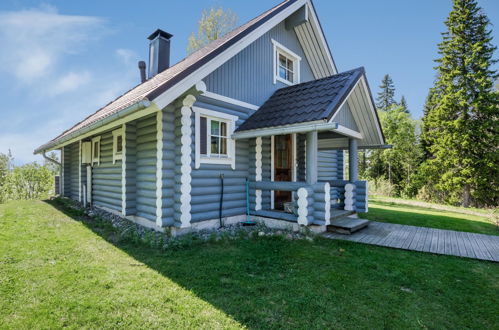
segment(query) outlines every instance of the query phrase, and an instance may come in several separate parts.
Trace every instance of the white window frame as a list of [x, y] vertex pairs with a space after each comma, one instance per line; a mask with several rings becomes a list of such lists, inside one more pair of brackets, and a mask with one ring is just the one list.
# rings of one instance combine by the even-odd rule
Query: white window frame
[[[237, 119], [238, 121], [238, 116], [231, 115], [199, 107], [192, 107], [193, 111], [195, 114], [195, 168], [198, 169], [201, 164], [217, 164], [230, 165], [232, 169], [235, 169], [235, 148], [236, 144], [235, 140], [231, 137], [234, 132]], [[211, 125], [210, 127], [211, 120], [223, 122], [227, 123], [227, 157], [214, 157], [210, 156], [211, 147], [208, 142], [211, 141]], [[207, 149], [208, 155], [201, 155], [200, 152], [201, 148], [200, 143], [200, 117], [207, 117]]]
[[[283, 45], [273, 39], [272, 38], [273, 50], [273, 82], [275, 85], [277, 81], [284, 83], [288, 85], [292, 85], [297, 84], [301, 82], [300, 74], [301, 62], [301, 57]], [[293, 61], [293, 81], [291, 82], [285, 79], [280, 77], [279, 72], [279, 55], [282, 55]]]
[[[101, 136], [97, 136], [97, 137], [92, 138], [92, 142], [91, 153], [92, 153], [91, 158], [91, 162], [93, 166], [96, 162], [98, 166], [99, 165], [100, 165], [101, 147]], [[94, 150], [95, 142], [99, 143], [98, 144], [98, 153], [97, 157], [93, 157], [95, 156]]]
[[[113, 164], [115, 164], [117, 160], [122, 160], [123, 158], [123, 153], [124, 139], [123, 128], [120, 128], [113, 131], [112, 130], [113, 140]], [[121, 136], [122, 140], [122, 151], [120, 152], [118, 152], [117, 147], [118, 137]]]

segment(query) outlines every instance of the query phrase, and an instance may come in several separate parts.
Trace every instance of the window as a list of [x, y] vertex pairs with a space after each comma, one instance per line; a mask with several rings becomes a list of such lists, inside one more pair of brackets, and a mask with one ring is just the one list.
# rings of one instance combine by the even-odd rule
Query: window
[[295, 84], [300, 82], [300, 65], [301, 57], [299, 56], [276, 41], [272, 40], [273, 45], [274, 57], [274, 84], [278, 81], [282, 82], [289, 85]]
[[101, 138], [99, 135], [98, 137], [94, 137], [92, 140], [92, 164], [93, 166], [96, 162], [99, 166], [100, 164], [100, 142]]
[[195, 114], [195, 124], [196, 132], [195, 136], [196, 160], [196, 168], [199, 168], [201, 163], [218, 164], [226, 164], [231, 165], [234, 170], [235, 166], [235, 143], [231, 138], [238, 117], [215, 111], [193, 107]]
[[122, 160], [123, 156], [123, 129], [122, 128], [115, 130], [112, 132], [113, 136], [113, 165], [118, 160]]
[[294, 61], [284, 55], [280, 53], [278, 55], [278, 73], [279, 77], [286, 80], [290, 82], [294, 82]]

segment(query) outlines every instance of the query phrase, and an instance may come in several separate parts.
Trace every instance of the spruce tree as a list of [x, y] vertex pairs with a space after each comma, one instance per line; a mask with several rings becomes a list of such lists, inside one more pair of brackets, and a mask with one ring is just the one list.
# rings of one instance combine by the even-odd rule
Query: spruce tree
[[436, 181], [428, 184], [435, 184], [435, 188], [445, 194], [445, 201], [452, 203], [458, 202], [467, 207], [472, 201], [476, 205], [497, 205], [499, 200], [499, 156], [497, 151], [499, 146], [499, 102], [498, 94], [493, 88], [498, 75], [492, 67], [495, 62], [492, 55], [496, 48], [492, 43], [490, 22], [475, 0], [453, 0], [453, 8], [446, 21], [447, 31], [443, 33], [443, 41], [438, 45], [440, 57], [437, 61], [437, 77], [425, 110], [423, 140], [430, 155], [424, 167], [428, 172], [428, 177]]
[[399, 104], [402, 108], [404, 111], [404, 112], [409, 114], [410, 112], [410, 110], [408, 108], [407, 102], [405, 98], [406, 97], [402, 95], [401, 100]]
[[387, 111], [396, 103], [394, 99], [395, 89], [392, 78], [387, 74], [383, 78], [380, 86], [378, 87], [382, 90], [378, 94], [377, 101], [376, 105], [378, 109], [383, 111]]

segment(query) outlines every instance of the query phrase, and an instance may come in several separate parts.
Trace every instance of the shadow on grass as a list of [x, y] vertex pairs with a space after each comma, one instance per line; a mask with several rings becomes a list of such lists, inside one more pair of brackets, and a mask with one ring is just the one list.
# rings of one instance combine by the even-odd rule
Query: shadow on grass
[[499, 235], [499, 227], [491, 222], [478, 220], [477, 218], [486, 218], [473, 215], [464, 214], [460, 215], [452, 211], [433, 209], [429, 209], [424, 207], [411, 205], [403, 205], [390, 202], [375, 201], [370, 207], [369, 213], [360, 214], [364, 218], [376, 221], [402, 224], [452, 230], [494, 235]]
[[[453, 310], [462, 311], [460, 302], [450, 297], [462, 295], [462, 288], [448, 283], [442, 288], [443, 278], [449, 274], [458, 274], [462, 283], [489, 283], [492, 279], [472, 271], [474, 267], [489, 267], [479, 262], [412, 252], [398, 251], [347, 242], [318, 239], [313, 243], [306, 241], [288, 241], [278, 238], [224, 241], [169, 251], [160, 251], [143, 245], [120, 242], [113, 234], [113, 229], [110, 225], [87, 217], [80, 211], [70, 209], [56, 201], [47, 201], [50, 205], [83, 224], [107, 241], [162, 275], [194, 293], [200, 298], [214, 306], [245, 326], [251, 328], [387, 328], [406, 328], [419, 323], [437, 327], [452, 321], [459, 325]], [[466, 304], [466, 310], [487, 309], [480, 304], [485, 300], [480, 298], [476, 303]], [[418, 294], [403, 292], [400, 288], [409, 288]], [[433, 295], [438, 289], [441, 297], [434, 300]], [[488, 314], [480, 313], [488, 325]], [[479, 294], [490, 295], [487, 289]], [[444, 304], [448, 310], [441, 310]]]

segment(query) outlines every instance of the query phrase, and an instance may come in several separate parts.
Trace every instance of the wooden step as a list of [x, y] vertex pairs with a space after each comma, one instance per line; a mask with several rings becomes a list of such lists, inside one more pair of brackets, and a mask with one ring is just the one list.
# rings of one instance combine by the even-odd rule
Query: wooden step
[[333, 220], [330, 225], [327, 226], [327, 231], [336, 232], [342, 234], [351, 234], [364, 228], [367, 227], [370, 221], [369, 220], [354, 218], [343, 217], [338, 219]]
[[336, 209], [332, 209], [330, 213], [330, 220], [332, 221], [336, 219], [347, 217], [347, 216], [355, 214], [355, 211], [341, 210]]

